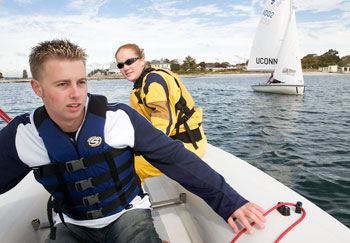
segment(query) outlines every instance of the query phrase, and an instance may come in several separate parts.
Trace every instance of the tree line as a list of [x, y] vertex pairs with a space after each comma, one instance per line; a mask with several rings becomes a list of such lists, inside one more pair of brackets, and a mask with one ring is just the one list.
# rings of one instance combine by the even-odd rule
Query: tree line
[[312, 68], [326, 67], [332, 65], [344, 66], [348, 64], [350, 64], [350, 55], [344, 56], [340, 58], [338, 54], [338, 51], [332, 49], [328, 49], [330, 50], [321, 55], [313, 54], [309, 54], [305, 56], [301, 59], [302, 67], [303, 68], [307, 69]]
[[[172, 71], [176, 72], [183, 71], [205, 71], [209, 64], [211, 66], [209, 67], [222, 68], [227, 68], [230, 64], [229, 62], [225, 62], [219, 63], [220, 62], [212, 63], [207, 63], [203, 61], [197, 64], [196, 60], [193, 56], [188, 55], [183, 61], [181, 65], [178, 60], [174, 59], [174, 60], [165, 59], [165, 62], [169, 63]], [[150, 65], [150, 62], [147, 63]]]
[[[23, 69], [22, 78], [27, 79], [28, 77], [27, 71], [25, 69], [24, 71]], [[2, 72], [0, 72], [0, 78], [4, 78]]]
[[[189, 55], [183, 60], [182, 64], [180, 64], [179, 60], [173, 59], [174, 60], [164, 59], [163, 61], [170, 64], [170, 70], [176, 72], [194, 72], [198, 71], [198, 72], [202, 71], [206, 71], [206, 69], [210, 64], [210, 67], [221, 68], [227, 68], [230, 64], [229, 62], [225, 62], [219, 63], [220, 62], [212, 63], [206, 63], [203, 61], [197, 64], [196, 59]], [[106, 75], [107, 75], [109, 69], [96, 69], [91, 71], [88, 75], [89, 77], [99, 73]], [[151, 62], [147, 61], [146, 64], [151, 67]]]
[[[320, 67], [326, 67], [332, 65], [344, 66], [350, 63], [350, 55], [339, 57], [339, 52], [330, 48], [329, 50], [321, 55], [313, 54], [309, 54], [305, 56], [301, 59], [302, 67], [306, 69], [311, 68], [316, 69]], [[172, 60], [170, 62], [167, 58], [166, 60], [171, 66], [171, 70], [176, 72], [179, 71], [194, 71], [196, 70], [205, 71], [208, 63], [206, 63], [203, 61], [197, 64], [195, 58], [191, 57], [192, 56], [187, 56], [181, 65], [179, 64], [177, 60]], [[230, 65], [227, 61], [222, 63], [211, 63], [210, 65], [213, 67], [219, 67], [226, 68]], [[245, 65], [244, 63], [236, 65], [237, 67]], [[245, 64], [246, 66], [248, 63], [248, 59]]]
[[92, 70], [88, 75], [88, 77], [94, 76], [95, 74], [100, 73], [104, 75], [107, 75], [108, 71], [108, 69], [94, 69], [96, 70]]

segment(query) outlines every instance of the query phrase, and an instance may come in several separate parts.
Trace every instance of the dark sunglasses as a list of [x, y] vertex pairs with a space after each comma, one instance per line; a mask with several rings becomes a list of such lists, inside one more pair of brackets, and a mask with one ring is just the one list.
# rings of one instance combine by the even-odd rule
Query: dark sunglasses
[[128, 59], [124, 62], [121, 62], [117, 64], [117, 66], [120, 70], [121, 69], [124, 67], [124, 64], [128, 65], [128, 66], [132, 64], [136, 61], [141, 58], [140, 56], [138, 57], [136, 57]]

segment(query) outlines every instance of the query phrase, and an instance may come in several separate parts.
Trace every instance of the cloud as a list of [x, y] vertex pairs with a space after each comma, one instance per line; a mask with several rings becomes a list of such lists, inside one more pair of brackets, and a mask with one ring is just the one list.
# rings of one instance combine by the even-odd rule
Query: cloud
[[210, 5], [204, 6], [200, 6], [193, 8], [190, 12], [190, 13], [194, 14], [201, 14], [210, 15], [215, 14], [222, 13], [222, 10], [218, 9], [216, 6], [216, 4], [212, 4]]
[[160, 1], [153, 1], [153, 2], [152, 6], [148, 9], [153, 9], [163, 16], [169, 16], [173, 17], [180, 16], [201, 15], [201, 14], [206, 15], [221, 14], [223, 11], [216, 7], [216, 4], [212, 4], [200, 6], [197, 6], [193, 8], [177, 8], [173, 5], [175, 5], [178, 3], [175, 1], [170, 1], [166, 2]]
[[345, 7], [349, 10], [349, 5], [350, 7], [348, 0], [331, 0], [333, 1], [325, 0], [306, 0], [308, 1], [302, 0], [295, 0], [294, 3], [295, 8], [296, 6], [296, 11], [305, 11], [322, 12], [336, 10], [344, 10], [344, 6]]
[[339, 19], [331, 19], [317, 22], [309, 22], [305, 25], [301, 24], [298, 25], [298, 30], [300, 38], [301, 48], [301, 52], [306, 54], [315, 53], [320, 55], [326, 52], [330, 49], [334, 49], [338, 51], [340, 57], [347, 55], [350, 55], [348, 44], [350, 40], [350, 31], [344, 31], [344, 24], [343, 20]]
[[[9, 57], [6, 68], [12, 70], [18, 66], [18, 74], [24, 69], [28, 69], [27, 58], [31, 48], [41, 41], [56, 38], [67, 38], [87, 49], [88, 57], [88, 67], [92, 68], [97, 63], [103, 64], [114, 61], [114, 53], [120, 45], [130, 42], [138, 44], [145, 49], [147, 60], [163, 58], [173, 59], [178, 58], [182, 59], [189, 54], [199, 60], [209, 61], [220, 55], [222, 59], [233, 62], [233, 58], [226, 53], [229, 48], [233, 54], [235, 46], [242, 49], [250, 37], [246, 30], [241, 31], [240, 23], [227, 25], [205, 24], [198, 18], [176, 19], [163, 18], [159, 19], [142, 16], [125, 16], [110, 18], [97, 17], [91, 18], [87, 16], [75, 15], [58, 17], [40, 15], [36, 16], [14, 16], [0, 19], [0, 26], [8, 38], [0, 39], [0, 45], [5, 47], [4, 55]], [[24, 55], [16, 55], [20, 52]]]
[[235, 15], [254, 15], [256, 11], [256, 8], [252, 5], [253, 6], [243, 5], [230, 5], [229, 7], [233, 9], [234, 16]]
[[[5, 38], [0, 38], [1, 53], [0, 60], [0, 71], [7, 76], [21, 76], [23, 69], [29, 70], [28, 58], [31, 48], [39, 42], [55, 38], [67, 38], [85, 48], [89, 56], [87, 64], [87, 69], [108, 68], [110, 63], [114, 61], [114, 53], [119, 46], [126, 43], [136, 43], [145, 50], [147, 60], [164, 58], [173, 59], [183, 59], [189, 54], [199, 62], [203, 61], [210, 62], [218, 60], [227, 61], [233, 64], [244, 62], [249, 56], [251, 46], [263, 6], [262, 2], [255, 0], [246, 5], [240, 4], [225, 6], [218, 2], [205, 5], [201, 3], [195, 6], [191, 0], [186, 5], [180, 1], [152, 1], [151, 6], [146, 8], [139, 8], [134, 11], [106, 17], [107, 15], [99, 12], [106, 7], [112, 7], [112, 3], [106, 0], [74, 0], [69, 3], [69, 8], [77, 10], [78, 14], [74, 14], [56, 16], [43, 14], [17, 15], [8, 15], [5, 10], [0, 17], [0, 28]], [[349, 11], [339, 12], [337, 15], [315, 21], [307, 18], [297, 22], [302, 56], [311, 53], [322, 54], [330, 49], [338, 50], [340, 56], [348, 55], [350, 38], [348, 28]], [[321, 11], [324, 7], [316, 7], [325, 3], [330, 7], [325, 0], [316, 1], [311, 0], [310, 4], [304, 4], [298, 0], [300, 14], [310, 13], [308, 11]], [[348, 6], [344, 1], [334, 0], [338, 3]]]
[[27, 55], [25, 53], [19, 52], [14, 53], [17, 55], [15, 56], [22, 57], [26, 57]]
[[95, 16], [98, 14], [99, 8], [109, 2], [109, 0], [71, 0], [71, 1], [68, 6], [71, 9], [80, 11], [82, 14], [90, 16]]
[[29, 4], [33, 3], [32, 2], [32, 0], [14, 0], [14, 2], [20, 5]]

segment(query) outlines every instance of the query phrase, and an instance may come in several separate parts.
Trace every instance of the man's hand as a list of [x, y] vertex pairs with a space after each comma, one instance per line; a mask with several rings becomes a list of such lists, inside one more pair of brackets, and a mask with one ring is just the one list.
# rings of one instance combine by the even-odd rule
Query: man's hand
[[254, 233], [253, 229], [249, 222], [247, 218], [248, 218], [257, 224], [261, 229], [265, 228], [264, 224], [266, 221], [265, 217], [263, 215], [265, 212], [261, 207], [253, 203], [248, 202], [244, 205], [235, 211], [227, 221], [236, 234], [238, 233], [238, 227], [236, 223], [234, 222], [234, 218], [236, 218], [240, 221], [250, 234]]

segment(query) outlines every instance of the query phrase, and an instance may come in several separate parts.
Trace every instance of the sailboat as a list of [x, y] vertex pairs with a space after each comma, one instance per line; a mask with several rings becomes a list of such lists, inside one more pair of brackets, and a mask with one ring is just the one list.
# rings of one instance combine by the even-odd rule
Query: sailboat
[[295, 14], [293, 9], [291, 0], [267, 0], [255, 36], [247, 69], [251, 71], [271, 71], [272, 73], [269, 79], [266, 82], [251, 86], [255, 91], [282, 94], [304, 94], [305, 87], [300, 58], [299, 53], [299, 48]]

